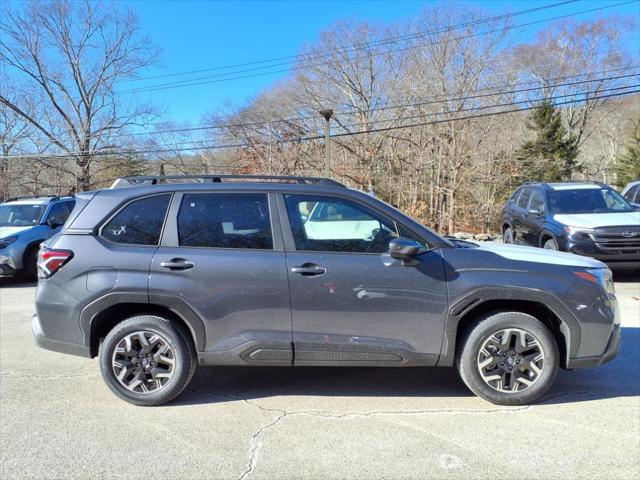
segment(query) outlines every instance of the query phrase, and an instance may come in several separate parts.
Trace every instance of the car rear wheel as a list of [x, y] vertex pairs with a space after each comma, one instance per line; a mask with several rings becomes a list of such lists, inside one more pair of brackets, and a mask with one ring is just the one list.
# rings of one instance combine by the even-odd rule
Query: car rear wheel
[[506, 244], [513, 244], [513, 232], [511, 228], [512, 227], [509, 227], [505, 229], [503, 236], [503, 242]]
[[134, 405], [149, 406], [161, 405], [174, 399], [185, 389], [195, 372], [197, 361], [197, 355], [188, 331], [182, 326], [162, 317], [150, 315], [140, 315], [128, 319], [118, 324], [105, 338], [100, 349], [100, 362], [102, 375], [107, 385], [117, 396]]
[[480, 321], [467, 331], [461, 342], [457, 362], [458, 369], [463, 380], [470, 390], [480, 397], [492, 403], [500, 405], [522, 405], [534, 402], [543, 396], [554, 382], [557, 374], [559, 359], [557, 343], [548, 328], [533, 316], [518, 312], [503, 312], [490, 315]]

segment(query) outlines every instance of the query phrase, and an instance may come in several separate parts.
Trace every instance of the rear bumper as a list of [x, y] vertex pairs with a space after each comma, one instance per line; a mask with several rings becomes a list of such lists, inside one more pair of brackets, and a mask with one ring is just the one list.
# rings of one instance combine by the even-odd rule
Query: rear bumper
[[88, 346], [77, 344], [64, 342], [59, 340], [48, 338], [43, 332], [38, 315], [34, 314], [32, 317], [32, 331], [36, 345], [41, 348], [57, 352], [69, 354], [91, 358], [90, 349]]
[[577, 358], [569, 359], [567, 365], [567, 369], [594, 367], [599, 366], [610, 361], [618, 355], [621, 347], [621, 330], [619, 325], [615, 325], [603, 354], [599, 356]]

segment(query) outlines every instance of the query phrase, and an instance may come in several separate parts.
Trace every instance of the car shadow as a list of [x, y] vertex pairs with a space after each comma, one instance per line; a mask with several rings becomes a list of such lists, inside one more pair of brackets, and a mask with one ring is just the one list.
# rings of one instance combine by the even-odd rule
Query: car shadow
[[[201, 367], [185, 392], [170, 405], [176, 406], [227, 402], [281, 396], [362, 397], [474, 397], [461, 380], [455, 368], [369, 368], [313, 367], [290, 368], [282, 367]], [[562, 404], [640, 395], [640, 329], [623, 327], [621, 352], [614, 360], [598, 368], [581, 369], [573, 371], [560, 370], [556, 382], [539, 404]]]
[[11, 277], [0, 277], [0, 288], [4, 287], [17, 288], [32, 288], [36, 286], [38, 282], [25, 282], [21, 280]]
[[613, 270], [613, 276], [614, 282], [621, 283], [635, 283], [640, 282], [640, 269], [634, 269], [630, 270]]
[[37, 286], [37, 282], [26, 282], [10, 277], [0, 277], [0, 288], [6, 287], [15, 288], [32, 288]]

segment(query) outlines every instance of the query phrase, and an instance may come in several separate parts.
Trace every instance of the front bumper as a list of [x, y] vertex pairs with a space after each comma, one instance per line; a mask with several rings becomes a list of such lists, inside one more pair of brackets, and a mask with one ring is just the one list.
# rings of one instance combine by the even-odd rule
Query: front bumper
[[610, 361], [617, 356], [620, 351], [621, 345], [621, 330], [620, 325], [615, 325], [603, 354], [598, 356], [587, 357], [568, 359], [567, 365], [567, 369], [594, 367], [599, 366]]
[[0, 256], [0, 277], [10, 276], [14, 276], [17, 270], [15, 262], [13, 256], [3, 253]]
[[611, 252], [607, 252], [600, 250], [593, 240], [582, 238], [577, 238], [577, 236], [568, 236], [563, 243], [565, 244], [563, 249], [571, 253], [594, 258], [606, 264], [612, 269], [640, 269], [640, 251], [633, 253]]
[[39, 316], [35, 313], [32, 317], [32, 331], [36, 345], [41, 348], [57, 352], [81, 356], [91, 358], [90, 350], [89, 346], [65, 342], [58, 340], [46, 337], [40, 324]]

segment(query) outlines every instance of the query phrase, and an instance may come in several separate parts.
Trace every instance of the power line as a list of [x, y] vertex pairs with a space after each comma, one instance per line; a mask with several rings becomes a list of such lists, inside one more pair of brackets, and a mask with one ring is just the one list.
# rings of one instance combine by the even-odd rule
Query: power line
[[[498, 106], [502, 107], [521, 104], [526, 102], [526, 100], [520, 100], [506, 103], [502, 103], [498, 105], [489, 105], [465, 108], [453, 111], [439, 112], [431, 112], [418, 115], [387, 119], [373, 120], [365, 123], [368, 125], [373, 124], [386, 123], [401, 120], [407, 120], [427, 117], [447, 114], [451, 114], [468, 111], [474, 111], [494, 108]], [[605, 89], [579, 92], [529, 100], [531, 103], [547, 100], [552, 100], [556, 98], [567, 98], [598, 93], [624, 90], [632, 88], [640, 87], [640, 83], [634, 85], [622, 86]], [[345, 130], [349, 127], [362, 126], [363, 122], [340, 126]]]
[[[601, 77], [593, 79], [549, 85], [542, 85], [535, 87], [475, 95], [443, 98], [443, 95], [421, 98], [418, 102], [397, 104], [389, 104], [368, 110], [369, 113], [392, 109], [412, 107], [454, 101], [466, 100], [521, 93], [538, 90], [571, 86], [576, 85], [628, 78], [640, 75], [637, 73], [606, 77]], [[92, 138], [104, 136], [110, 139], [162, 134], [167, 133], [181, 133], [229, 128], [236, 128], [285, 123], [293, 123], [299, 120], [315, 119], [318, 115], [308, 115], [274, 120], [248, 122], [239, 122], [227, 124], [207, 125], [159, 130], [148, 132], [139, 132], [123, 133], [116, 135], [110, 135], [102, 133], [91, 135]], [[548, 80], [555, 81], [562, 79], [575, 78], [582, 76], [634, 69], [639, 67], [639, 65], [583, 74], [556, 77]], [[474, 90], [466, 93], [475, 93], [518, 85], [529, 85], [533, 83], [541, 83], [540, 79], [535, 81], [517, 82]], [[357, 112], [353, 109], [349, 111], [344, 110], [335, 112], [335, 115], [348, 115]]]
[[334, 50], [326, 50], [321, 52], [297, 54], [234, 64], [211, 67], [207, 68], [174, 73], [157, 75], [124, 80], [123, 82], [130, 82], [154, 79], [174, 77], [227, 69], [243, 67], [267, 63], [280, 62], [288, 59], [289, 63], [302, 58], [316, 57], [329, 55], [336, 51], [343, 51], [349, 53], [374, 46], [377, 46], [430, 35], [437, 34], [470, 26], [523, 15], [577, 2], [579, 0], [569, 0], [510, 13], [467, 22], [435, 30], [429, 30], [393, 37], [386, 38], [371, 42], [367, 42], [363, 45], [355, 45]]
[[[279, 64], [275, 64], [268, 67], [259, 67], [214, 75], [192, 79], [160, 84], [126, 90], [119, 93], [133, 93], [148, 92], [207, 84], [258, 77], [259, 76], [290, 72], [291, 71], [301, 70], [325, 65], [332, 62], [323, 62], [311, 65], [301, 65], [283, 69], [237, 76], [228, 76], [240, 73], [251, 72], [259, 69], [268, 68], [290, 64], [292, 62], [286, 62]], [[629, 0], [627, 1], [608, 5], [543, 19], [497, 29], [490, 30], [462, 36], [446, 40], [426, 43], [374, 53], [372, 56], [378, 56], [390, 53], [420, 48], [426, 46], [439, 44], [446, 41], [461, 40], [499, 32], [503, 32], [517, 28], [575, 16], [576, 15], [592, 12], [637, 2], [640, 0]], [[212, 80], [207, 80], [211, 78], [216, 78]]]
[[[382, 132], [415, 127], [493, 116], [532, 110], [539, 107], [535, 106], [524, 107], [494, 112], [435, 120], [424, 122], [371, 129], [357, 132], [333, 133], [330, 138], [336, 138]], [[233, 143], [235, 144], [212, 145], [174, 149], [162, 149], [132, 150], [120, 149], [120, 151], [102, 151], [92, 152], [91, 156], [148, 154], [159, 153], [175, 153], [179, 151], [191, 151], [225, 149], [252, 146], [246, 143]], [[83, 152], [69, 152], [65, 154], [42, 155], [44, 154], [4, 156], [3, 159], [21, 159], [40, 158], [44, 159], [61, 158], [69, 158], [80, 154]], [[640, 88], [632, 91], [593, 96], [589, 100], [596, 100], [624, 96], [640, 92]], [[310, 136], [281, 140], [277, 143], [293, 143], [321, 139], [323, 135]], [[560, 102], [554, 102], [554, 106], [559, 106], [574, 103], [574, 100], [567, 100]], [[554, 97], [548, 99], [559, 98], [565, 98], [572, 95], [561, 95]], [[501, 103], [493, 106], [493, 108], [502, 107]], [[640, 85], [635, 85], [627, 88], [634, 88]]]

